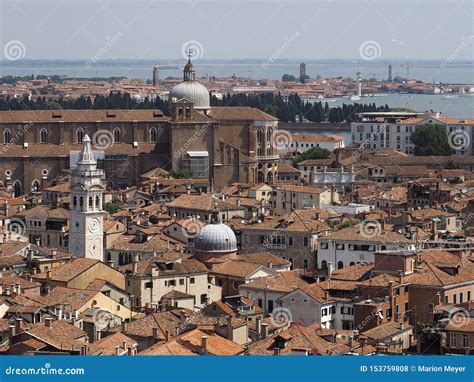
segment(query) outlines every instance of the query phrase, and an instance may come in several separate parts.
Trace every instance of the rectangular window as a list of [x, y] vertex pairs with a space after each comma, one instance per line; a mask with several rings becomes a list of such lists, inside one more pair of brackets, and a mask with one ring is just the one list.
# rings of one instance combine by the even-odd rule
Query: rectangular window
[[337, 250], [343, 250], [345, 249], [345, 245], [343, 244], [337, 244], [336, 247]]
[[289, 246], [293, 246], [293, 237], [291, 236], [288, 237], [288, 242]]
[[146, 282], [145, 285], [145, 289], [151, 289], [153, 286], [153, 282]]
[[449, 345], [450, 343], [450, 348], [456, 348], [456, 334], [454, 333], [450, 333], [449, 338], [450, 338]]
[[464, 296], [462, 291], [459, 296], [459, 301], [460, 299], [459, 303], [463, 303], [463, 298]]
[[325, 309], [322, 309], [322, 316], [324, 317], [328, 315], [328, 311], [326, 307]]
[[468, 335], [463, 335], [462, 338], [462, 347], [465, 348], [469, 348], [469, 339]]
[[179, 280], [179, 285], [184, 285], [184, 279], [182, 278], [180, 279]]
[[328, 243], [321, 243], [320, 245], [320, 249], [328, 249]]
[[452, 298], [453, 304], [456, 304], [457, 302], [457, 295], [455, 294], [453, 294]]
[[309, 246], [309, 239], [308, 237], [304, 237], [304, 246], [307, 247]]
[[194, 284], [195, 283], [195, 279], [196, 278], [192, 277], [190, 279], [190, 284]]
[[263, 308], [263, 300], [262, 299], [258, 299], [258, 306], [262, 308]]

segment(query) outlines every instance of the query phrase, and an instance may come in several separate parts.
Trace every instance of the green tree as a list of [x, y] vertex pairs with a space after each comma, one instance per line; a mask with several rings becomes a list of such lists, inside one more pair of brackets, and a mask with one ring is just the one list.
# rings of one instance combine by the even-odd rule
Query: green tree
[[282, 77], [282, 81], [286, 82], [291, 81], [295, 81], [296, 79], [296, 77], [292, 75], [288, 74], [284, 74]]
[[415, 145], [414, 152], [415, 156], [428, 156], [432, 155], [443, 156], [448, 156], [453, 154], [453, 149], [449, 146], [447, 134], [441, 126], [429, 123], [419, 126], [417, 126], [415, 132], [412, 133], [411, 138], [412, 143]]
[[305, 160], [312, 159], [326, 159], [330, 156], [331, 152], [327, 149], [321, 148], [315, 147], [317, 148], [312, 148], [296, 156], [293, 161], [293, 166], [296, 167], [298, 163], [299, 163]]
[[172, 178], [179, 179], [190, 179], [194, 178], [194, 175], [190, 171], [182, 169], [175, 171], [170, 171], [169, 174]]
[[113, 203], [106, 203], [104, 206], [105, 211], [111, 214], [113, 214], [119, 211], [120, 211], [120, 208], [117, 204]]

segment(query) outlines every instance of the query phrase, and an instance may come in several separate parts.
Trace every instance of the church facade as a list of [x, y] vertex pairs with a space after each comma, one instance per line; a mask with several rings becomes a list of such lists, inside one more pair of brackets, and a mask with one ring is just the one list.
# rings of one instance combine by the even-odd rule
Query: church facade
[[194, 67], [189, 60], [183, 71], [183, 81], [170, 90], [170, 110], [82, 110], [2, 111], [0, 121], [0, 179], [16, 196], [45, 188], [75, 165], [85, 136], [91, 137], [91, 147], [98, 162], [98, 166], [104, 170], [108, 187], [117, 188], [139, 185], [140, 175], [156, 167], [161, 167], [167, 170], [189, 170], [196, 177], [210, 179], [217, 190], [233, 182], [271, 182], [276, 178], [279, 154], [275, 143], [278, 132], [278, 119], [257, 109], [246, 107], [210, 107], [210, 94], [205, 87], [196, 81]]

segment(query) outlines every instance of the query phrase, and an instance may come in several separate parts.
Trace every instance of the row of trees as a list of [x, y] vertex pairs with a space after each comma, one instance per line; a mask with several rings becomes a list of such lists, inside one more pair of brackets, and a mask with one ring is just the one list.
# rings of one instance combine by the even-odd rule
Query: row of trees
[[[255, 95], [237, 94], [233, 95], [227, 94], [221, 99], [211, 96], [211, 106], [247, 106], [257, 108], [286, 122], [300, 122], [307, 120], [314, 122], [321, 122], [326, 121], [334, 123], [345, 122], [358, 121], [357, 113], [375, 111], [390, 111], [388, 105], [378, 107], [374, 104], [344, 104], [338, 107], [330, 108], [327, 101], [323, 106], [322, 102], [307, 102], [302, 100], [298, 94], [292, 94], [286, 99], [279, 94], [275, 95], [270, 93]], [[30, 99], [26, 96], [18, 99], [0, 99], [0, 110], [34, 110], [57, 109], [155, 109], [168, 110], [168, 102], [157, 98], [153, 100], [146, 98], [142, 100], [135, 99], [128, 93], [119, 92], [104, 96], [100, 95], [93, 99], [87, 96], [82, 96], [76, 99], [70, 99], [60, 98], [52, 100], [42, 96]]]
[[375, 103], [371, 104], [344, 104], [341, 106], [330, 108], [327, 102], [309, 102], [302, 100], [298, 94], [292, 94], [286, 100], [279, 93], [275, 95], [270, 93], [268, 94], [238, 94], [232, 95], [228, 94], [219, 99], [213, 96], [211, 99], [211, 106], [245, 106], [254, 107], [274, 116], [285, 122], [302, 122], [304, 119], [312, 122], [322, 122], [326, 121], [334, 123], [358, 121], [357, 113], [379, 111], [390, 111], [389, 105], [381, 106], [376, 106]]
[[60, 98], [56, 100], [47, 99], [44, 95], [30, 99], [26, 96], [21, 98], [9, 99], [0, 99], [0, 110], [38, 110], [61, 109], [157, 109], [166, 110], [168, 107], [168, 102], [157, 98], [153, 101], [148, 98], [139, 101], [131, 97], [129, 93], [114, 93], [106, 96], [99, 95], [93, 100], [87, 96], [82, 96], [76, 99], [70, 99]]

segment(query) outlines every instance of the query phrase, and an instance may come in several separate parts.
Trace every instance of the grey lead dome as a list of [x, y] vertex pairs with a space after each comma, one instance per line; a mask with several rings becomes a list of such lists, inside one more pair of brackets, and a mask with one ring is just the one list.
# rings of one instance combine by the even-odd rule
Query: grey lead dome
[[184, 81], [174, 86], [170, 91], [169, 95], [169, 99], [170, 103], [174, 100], [179, 100], [184, 98], [193, 102], [195, 110], [210, 110], [210, 98], [208, 89], [203, 85], [196, 81]]
[[216, 253], [237, 252], [237, 242], [235, 234], [230, 227], [222, 223], [212, 223], [205, 226], [198, 234], [194, 240], [194, 250], [203, 253]]

